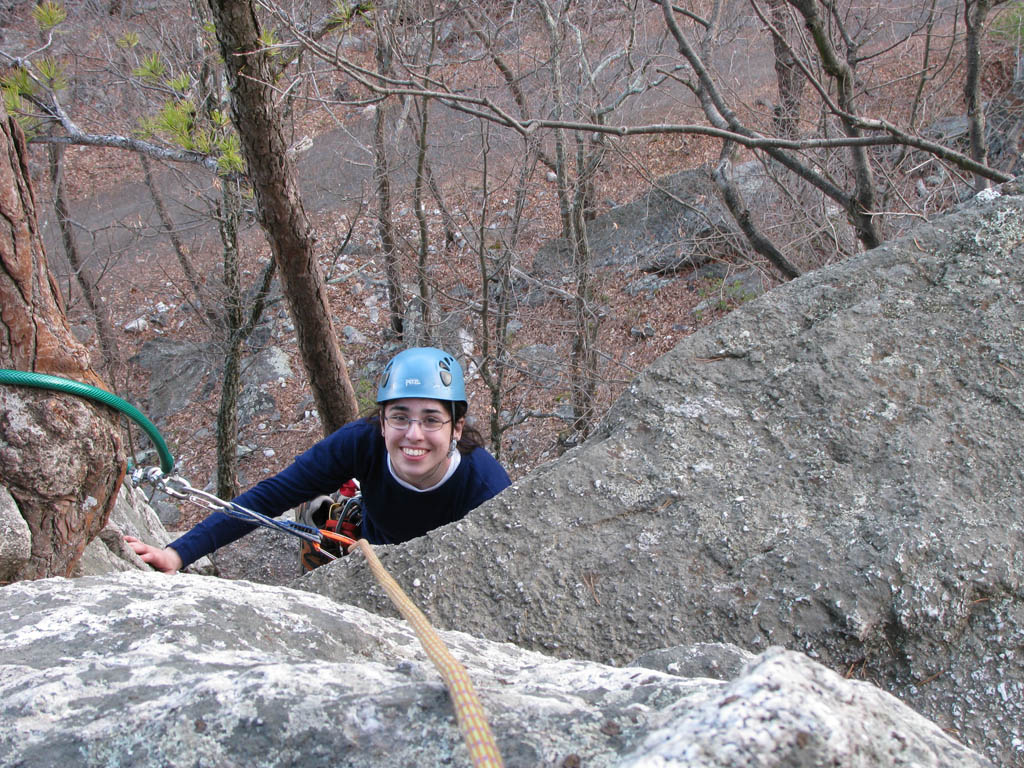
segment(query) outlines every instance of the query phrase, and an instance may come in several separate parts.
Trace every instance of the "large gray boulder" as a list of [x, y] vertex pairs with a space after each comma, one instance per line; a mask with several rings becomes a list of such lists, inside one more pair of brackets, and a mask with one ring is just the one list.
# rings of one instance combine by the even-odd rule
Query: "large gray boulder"
[[[132, 570], [152, 571], [151, 567], [143, 562], [124, 541], [124, 536], [129, 535], [156, 546], [166, 546], [180, 534], [168, 532], [140, 487], [135, 489], [127, 478], [121, 487], [106, 525], [99, 535], [88, 543], [79, 562], [75, 566], [72, 575], [76, 577], [97, 575]], [[210, 573], [215, 569], [209, 558], [203, 557], [188, 567], [194, 573]]]
[[[839, 673], [876, 683], [1002, 765], [1024, 764], [1024, 320], [1024, 199], [1012, 183], [998, 196], [951, 213], [897, 241], [779, 287], [683, 341], [634, 381], [586, 443], [534, 472], [460, 522], [381, 554], [389, 567], [439, 625], [561, 656], [622, 663], [654, 648], [724, 641], [756, 653], [774, 645], [804, 652]], [[296, 586], [385, 613], [391, 610], [359, 562], [342, 560], [304, 577]]]
[[31, 530], [21, 514], [16, 502], [6, 487], [0, 484], [0, 583], [5, 583], [11, 580], [29, 560], [31, 555]]
[[141, 491], [132, 487], [129, 482], [125, 482], [120, 489], [106, 526], [96, 538], [89, 542], [74, 570], [73, 576], [95, 575], [126, 570], [150, 570], [148, 566], [124, 542], [124, 535], [130, 535], [157, 546], [166, 546], [172, 539]]
[[[110, 576], [21, 582], [0, 589], [0, 764], [15, 766], [226, 766], [315, 768], [468, 765], [468, 753], [455, 723], [450, 697], [408, 626], [303, 591], [198, 576], [127, 572]], [[675, 766], [687, 768], [929, 766], [981, 768], [992, 764], [875, 686], [845, 679], [800, 654], [773, 648], [750, 660], [733, 680], [687, 679], [657, 671], [562, 660], [449, 631], [442, 639], [469, 672], [508, 768], [548, 766]]]
[[[728, 211], [721, 202], [708, 167], [685, 170], [660, 178], [648, 193], [638, 199], [616, 207], [588, 223], [587, 234], [594, 267], [615, 267], [660, 273], [672, 273], [692, 269], [713, 260], [732, 261], [745, 250], [743, 241]], [[546, 278], [559, 276], [571, 269], [568, 242], [559, 237], [546, 243], [537, 251], [532, 266], [532, 274]], [[736, 169], [740, 182], [749, 192], [759, 189], [764, 180], [751, 166], [743, 166]]]

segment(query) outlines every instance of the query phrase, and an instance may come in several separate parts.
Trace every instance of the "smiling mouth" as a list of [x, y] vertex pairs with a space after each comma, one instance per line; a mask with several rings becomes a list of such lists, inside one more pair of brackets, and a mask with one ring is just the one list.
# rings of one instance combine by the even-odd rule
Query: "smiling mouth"
[[426, 454], [428, 452], [424, 449], [408, 448], [401, 448], [404, 455], [415, 458]]

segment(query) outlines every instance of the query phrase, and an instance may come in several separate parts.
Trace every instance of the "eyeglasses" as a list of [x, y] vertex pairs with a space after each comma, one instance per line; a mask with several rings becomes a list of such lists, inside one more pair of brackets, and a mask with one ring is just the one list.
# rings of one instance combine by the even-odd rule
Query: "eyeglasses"
[[422, 430], [431, 432], [439, 430], [450, 421], [435, 415], [428, 415], [421, 419], [413, 419], [402, 413], [397, 413], [384, 416], [385, 422], [394, 429], [401, 431], [407, 430], [413, 422], [418, 422]]

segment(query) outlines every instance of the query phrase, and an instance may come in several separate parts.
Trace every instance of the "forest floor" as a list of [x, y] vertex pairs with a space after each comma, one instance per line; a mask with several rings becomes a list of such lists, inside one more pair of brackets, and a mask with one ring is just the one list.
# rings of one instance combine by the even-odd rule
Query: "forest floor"
[[[695, 314], [694, 308], [708, 299], [715, 286], [680, 275], [663, 283], [653, 298], [637, 297], [626, 290], [635, 275], [608, 268], [597, 273], [595, 293], [600, 296], [603, 316], [598, 341], [602, 363], [595, 410], [599, 416], [637, 374], [686, 336], [736, 305], [724, 299], [707, 311]], [[125, 364], [115, 388], [132, 402], [145, 406], [149, 397], [150, 374], [138, 365], [136, 356], [148, 340], [165, 339], [194, 342], [199, 357], [217, 334], [181, 290], [183, 281], [165, 243], [146, 238], [145, 243], [121, 252], [117, 280], [104, 280], [104, 298], [120, 338], [120, 355]], [[365, 216], [357, 222], [352, 252], [321, 262], [326, 274], [354, 276], [328, 282], [328, 292], [333, 315], [354, 385], [363, 397], [375, 386], [368, 375], [382, 363], [396, 343], [387, 334], [388, 314], [379, 249], [374, 247], [373, 218]], [[312, 406], [309, 387], [285, 307], [280, 302], [267, 310], [272, 331], [263, 339], [286, 352], [294, 375], [260, 388], [273, 398], [279, 418], [258, 417], [240, 429], [239, 485], [243, 488], [281, 469], [323, 435], [319, 419], [308, 415]], [[181, 381], [180, 386], [194, 389], [189, 405], [170, 415], [160, 426], [182, 468], [195, 484], [205, 485], [215, 476], [216, 438], [214, 430], [219, 399], [218, 368], [203, 381]], [[533, 418], [504, 433], [502, 460], [514, 480], [564, 451], [567, 425], [562, 417]], [[564, 300], [554, 296], [538, 304], [521, 304], [514, 319], [520, 325], [513, 338], [515, 349], [552, 349], [560, 367], [568, 356], [570, 340]], [[565, 403], [568, 388], [563, 371], [554, 377], [524, 359], [511, 390], [517, 409], [553, 415]], [[208, 233], [189, 248], [197, 270], [214, 284], [222, 267], [214, 233]], [[601, 198], [626, 203], [645, 191], [636, 178], [623, 173], [609, 173]], [[260, 229], [251, 225], [243, 235], [247, 257], [246, 280], [253, 281], [269, 254]], [[454, 290], [460, 274], [473, 274], [478, 256], [464, 247], [446, 251], [444, 269]], [[476, 426], [487, 436], [487, 393], [478, 376], [470, 378], [468, 385]], [[532, 241], [520, 243], [522, 262], [528, 265], [544, 237], [557, 235], [556, 211], [549, 211], [550, 222], [534, 229]], [[93, 347], [94, 358], [99, 359], [83, 302], [72, 299], [68, 317]], [[111, 188], [108, 200], [124, 197], [136, 201], [139, 220], [151, 219], [152, 202], [135, 189]], [[324, 211], [311, 217], [320, 232], [338, 227], [338, 211]], [[342, 329], [355, 330], [365, 341], [347, 344]], [[98, 214], [113, 205], [98, 195], [92, 200]], [[204, 513], [182, 508], [184, 524]], [[141, 318], [148, 320], [142, 330], [125, 331]], [[330, 157], [308, 157], [314, 164], [329, 162]], [[406, 262], [405, 273], [411, 279], [415, 267]], [[666, 161], [660, 171], [679, 170]]]
[[[145, 408], [149, 396], [150, 374], [139, 366], [136, 356], [147, 341], [160, 338], [195, 342], [198, 357], [218, 335], [182, 290], [183, 280], [166, 243], [149, 236], [118, 252], [118, 263], [107, 266], [118, 278], [103, 280], [103, 297], [119, 336], [119, 353], [124, 365], [114, 387], [124, 396]], [[596, 273], [595, 294], [600, 296], [602, 319], [598, 341], [602, 363], [595, 413], [601, 414], [636, 374], [690, 333], [736, 305], [728, 300], [713, 303], [713, 309], [695, 314], [694, 307], [706, 301], [715, 286], [681, 276], [663, 282], [653, 298], [636, 297], [626, 287], [636, 275], [609, 268]], [[350, 275], [350, 279], [333, 279], [327, 284], [331, 308], [353, 383], [364, 398], [374, 385], [367, 375], [380, 365], [395, 342], [387, 334], [388, 312], [379, 248], [374, 247], [374, 221], [366, 214], [356, 222], [351, 252], [323, 259], [321, 265], [329, 276]], [[310, 416], [310, 391], [285, 307], [280, 302], [267, 310], [272, 331], [263, 339], [286, 352], [294, 375], [261, 388], [274, 399], [279, 419], [257, 418], [240, 429], [239, 483], [242, 488], [281, 469], [323, 435], [319, 419]], [[185, 474], [202, 486], [215, 476], [216, 456], [215, 426], [219, 399], [218, 368], [203, 381], [181, 381], [180, 386], [194, 389], [190, 403], [159, 424]], [[533, 418], [503, 433], [502, 460], [514, 480], [564, 451], [567, 425], [563, 418]], [[552, 349], [560, 367], [565, 362], [571, 341], [564, 301], [553, 295], [541, 303], [521, 304], [516, 315], [515, 349]], [[511, 386], [516, 408], [551, 415], [565, 402], [568, 390], [564, 372], [555, 377], [525, 359]], [[152, 202], [138, 184], [101, 190], [88, 201], [97, 218], [116, 208], [123, 222], [133, 216], [144, 222], [152, 219]], [[222, 269], [215, 231], [194, 234], [189, 250], [198, 272], [213, 284]], [[243, 234], [246, 280], [251, 283], [270, 254], [260, 229], [251, 224]], [[627, 203], [645, 191], [635, 176], [608, 172], [601, 190], [602, 199]], [[460, 274], [474, 274], [479, 256], [464, 246], [444, 253], [445, 278], [454, 291]], [[549, 206], [548, 221], [532, 228], [532, 240], [520, 243], [522, 263], [528, 264], [546, 236], [557, 236], [557, 214]], [[93, 348], [94, 359], [100, 360], [85, 307], [70, 290], [69, 320]], [[487, 393], [478, 377], [470, 377], [471, 416], [487, 436]], [[327, 209], [311, 216], [319, 232], [339, 228], [346, 214]], [[680, 169], [667, 151], [655, 175]], [[364, 342], [346, 343], [342, 330], [356, 331]], [[182, 508], [183, 524], [203, 513]], [[330, 156], [306, 157], [313, 165], [330, 163]], [[95, 152], [80, 156], [87, 170]], [[407, 261], [404, 272], [410, 280], [415, 266]], [[126, 331], [143, 318], [144, 327]]]
[[[89, 147], [67, 147], [63, 172], [71, 202], [77, 240], [117, 335], [119, 365], [106, 376], [113, 390], [147, 410], [152, 378], [138, 363], [138, 354], [149, 341], [165, 338], [194, 345], [196, 357], [211, 357], [203, 376], [177, 384], [191, 391], [189, 401], [159, 424], [186, 476], [196, 485], [205, 486], [214, 475], [219, 379], [218, 346], [224, 334], [207, 320], [188, 287], [137, 158], [127, 151]], [[364, 405], [372, 405], [374, 373], [393, 350], [373, 191], [371, 142], [374, 112], [367, 106], [337, 104], [305, 110], [289, 129], [305, 209], [316, 237], [319, 265], [327, 276], [329, 299], [349, 373]], [[595, 271], [593, 291], [600, 319], [597, 342], [600, 372], [593, 410], [600, 416], [637, 374], [686, 336], [737, 306], [735, 297], [715, 294], [717, 284], [680, 273], [660, 283], [655, 293], [639, 296], [628, 289], [639, 273], [610, 267]], [[565, 371], [574, 336], [571, 303], [556, 283], [542, 300], [517, 296], [512, 347], [523, 355], [510, 370], [502, 411], [546, 414], [513, 426], [502, 435], [500, 459], [515, 480], [572, 444], [564, 414], [570, 391]], [[482, 210], [488, 211], [486, 224], [500, 232], [511, 218], [518, 138], [467, 126], [465, 118], [436, 106], [431, 113], [435, 168], [448, 208], [476, 227]], [[259, 387], [273, 401], [276, 418], [258, 416], [240, 429], [239, 486], [245, 487], [281, 469], [323, 435], [320, 421], [311, 415], [310, 391], [284, 304], [279, 302], [267, 308], [268, 330], [258, 338], [285, 351], [293, 375]], [[596, 216], [637, 198], [665, 174], [715, 163], [721, 143], [708, 137], [655, 135], [637, 138], [607, 154], [595, 181]], [[181, 247], [203, 280], [204, 307], [216, 306], [223, 267], [216, 212], [220, 199], [219, 180], [193, 168], [160, 166], [155, 184], [172, 213]], [[439, 211], [428, 211], [435, 296], [464, 327], [472, 325], [473, 276], [479, 276], [481, 252], [468, 246], [472, 237], [446, 248]], [[92, 322], [69, 270], [52, 211], [46, 148], [33, 144], [31, 165], [50, 265], [67, 300], [71, 325], [100, 361]], [[402, 277], [410, 296], [416, 289], [417, 221], [412, 209], [413, 132], [410, 121], [393, 117], [394, 161], [393, 211], [400, 241]], [[561, 232], [556, 188], [540, 166], [526, 183], [526, 224], [514, 247], [516, 267], [529, 274], [537, 250]], [[749, 47], [741, 50], [736, 78], [750, 104], [775, 98], [770, 57]], [[636, 106], [636, 116], [648, 122], [699, 120], [696, 103], [678, 88]], [[250, 289], [270, 257], [269, 247], [250, 210], [239, 238], [243, 281]], [[479, 376], [470, 376], [471, 417], [487, 437], [490, 397]], [[760, 271], [766, 289], [778, 281], [762, 261], [751, 259], [735, 267]], [[26, 14], [11, 23], [8, 35], [22, 27], [27, 40], [31, 17]], [[87, 118], [102, 126], [106, 116], [96, 108]], [[480, 354], [478, 334], [471, 348], [452, 350]], [[184, 524], [200, 513], [182, 510]], [[453, 344], [458, 335], [447, 331], [443, 343]], [[490, 177], [480, 175], [486, 159]], [[82, 102], [100, 103], [92, 94]]]
[[[139, 366], [137, 355], [146, 343], [158, 338], [194, 343], [198, 359], [223, 336], [196, 307], [135, 156], [115, 149], [68, 147], [64, 171], [80, 248], [88, 255], [91, 271], [118, 338], [119, 369], [107, 376], [114, 390], [146, 411], [150, 393], [150, 373]], [[366, 109], [341, 109], [324, 118], [313, 111], [291, 134], [302, 149], [295, 154], [305, 209], [319, 240], [320, 265], [327, 276], [330, 305], [352, 379], [366, 404], [374, 372], [397, 343], [388, 333], [387, 296], [375, 216], [367, 197], [372, 182], [365, 154], [374, 120]], [[601, 321], [598, 339], [600, 374], [594, 411], [599, 417], [634, 376], [685, 336], [734, 306], [726, 298], [698, 316], [692, 312], [715, 288], [678, 276], [663, 283], [653, 298], [637, 298], [626, 287], [637, 275], [610, 268], [595, 273], [594, 295], [599, 297]], [[565, 450], [568, 431], [564, 414], [569, 388], [564, 368], [573, 341], [569, 304], [555, 289], [543, 302], [521, 302], [514, 313], [516, 350], [549, 348], [560, 370], [555, 377], [525, 358], [511, 371], [507, 407], [548, 416], [528, 419], [503, 433], [501, 459], [514, 480]], [[294, 375], [260, 388], [273, 399], [279, 418], [258, 417], [240, 428], [239, 486], [243, 488], [281, 469], [323, 435], [321, 424], [311, 413], [310, 391], [285, 307], [280, 302], [267, 309], [271, 330], [261, 338], [286, 352]], [[218, 201], [218, 181], [193, 168], [157, 167], [157, 186], [174, 216], [186, 252], [215, 302], [223, 266], [214, 208]], [[644, 194], [652, 179], [714, 159], [715, 143], [709, 139], [654, 136], [635, 143], [629, 153], [611, 153], [597, 178], [597, 215]], [[216, 353], [203, 380], [180, 381], [178, 386], [193, 390], [188, 404], [158, 424], [179, 463], [179, 470], [201, 487], [215, 478], [219, 371]], [[68, 300], [68, 319], [98, 364], [101, 359], [91, 317], [69, 272], [52, 212], [46, 149], [34, 144], [32, 168], [51, 265]], [[540, 169], [529, 184], [526, 206], [530, 218], [516, 247], [515, 262], [527, 273], [537, 248], [560, 233], [556, 189]], [[463, 242], [445, 249], [440, 218], [432, 212], [430, 238], [439, 260], [431, 275], [446, 300], [473, 284], [462, 277], [478, 272], [480, 255]], [[479, 211], [482, 197], [471, 176], [479, 166], [479, 154], [469, 163], [456, 151], [439, 151], [435, 173], [442, 181], [452, 211]], [[396, 164], [395, 221], [402, 238], [402, 274], [409, 292], [415, 291], [416, 257], [408, 165]], [[251, 287], [271, 255], [265, 238], [250, 214], [240, 235], [244, 282]], [[488, 394], [478, 376], [470, 378], [471, 417], [487, 438]], [[496, 223], [508, 216], [510, 189], [498, 183], [488, 198]], [[441, 137], [458, 129], [456, 119], [438, 107], [432, 125]], [[512, 149], [495, 136], [491, 167], [501, 168]], [[183, 525], [204, 513], [182, 507]], [[346, 343], [342, 329], [357, 332], [363, 341]], [[350, 234], [346, 249], [338, 246]]]

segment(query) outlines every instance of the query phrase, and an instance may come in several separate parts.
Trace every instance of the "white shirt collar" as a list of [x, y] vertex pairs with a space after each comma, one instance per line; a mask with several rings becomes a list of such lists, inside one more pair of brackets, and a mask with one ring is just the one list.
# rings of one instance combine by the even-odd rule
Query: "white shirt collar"
[[440, 481], [428, 488], [422, 489], [416, 487], [402, 479], [395, 472], [392, 465], [390, 454], [387, 455], [387, 465], [390, 473], [395, 480], [402, 486], [408, 489], [418, 492], [428, 492], [436, 489], [445, 483], [454, 473], [461, 461], [461, 453], [456, 449], [450, 457], [448, 469]]

